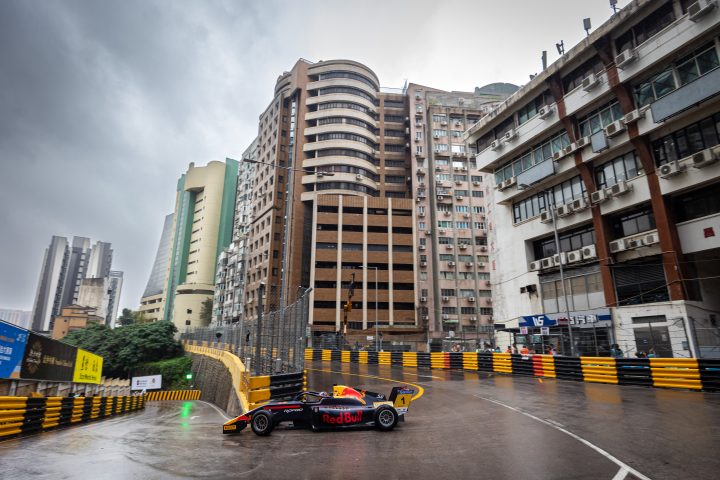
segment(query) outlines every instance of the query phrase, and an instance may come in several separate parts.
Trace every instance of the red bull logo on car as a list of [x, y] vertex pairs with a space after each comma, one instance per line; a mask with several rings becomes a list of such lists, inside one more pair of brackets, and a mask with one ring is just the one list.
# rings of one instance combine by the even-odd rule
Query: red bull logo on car
[[355, 413], [347, 412], [343, 412], [338, 415], [332, 415], [325, 413], [322, 416], [322, 422], [326, 424], [335, 425], [349, 424], [360, 423], [362, 420], [362, 413], [360, 412]]

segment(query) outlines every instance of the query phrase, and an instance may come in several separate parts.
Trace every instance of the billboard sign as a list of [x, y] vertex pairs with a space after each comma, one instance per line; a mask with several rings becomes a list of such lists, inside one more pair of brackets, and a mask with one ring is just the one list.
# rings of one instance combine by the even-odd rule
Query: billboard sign
[[29, 332], [26, 330], [5, 322], [0, 321], [0, 378], [10, 379], [11, 378], [20, 378], [20, 368], [25, 350]]
[[162, 375], [153, 375], [151, 376], [133, 377], [131, 383], [131, 390], [145, 390], [158, 389], [162, 388]]
[[27, 379], [57, 381], [72, 381], [75, 361], [78, 348], [34, 333], [30, 331], [21, 367], [20, 378]]
[[88, 383], [99, 384], [101, 380], [103, 361], [103, 357], [94, 354], [82, 349], [77, 349], [77, 354], [73, 376], [73, 382], [82, 383]]

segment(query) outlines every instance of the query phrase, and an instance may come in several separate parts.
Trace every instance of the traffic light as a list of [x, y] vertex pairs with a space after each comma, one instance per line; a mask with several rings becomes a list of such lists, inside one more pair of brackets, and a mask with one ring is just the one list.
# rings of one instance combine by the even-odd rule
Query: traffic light
[[186, 378], [187, 380], [191, 380], [193, 378], [193, 374], [192, 373], [188, 373], [187, 375], [186, 373]]
[[345, 312], [351, 312], [352, 310], [352, 303], [349, 301], [347, 301], [343, 307]]

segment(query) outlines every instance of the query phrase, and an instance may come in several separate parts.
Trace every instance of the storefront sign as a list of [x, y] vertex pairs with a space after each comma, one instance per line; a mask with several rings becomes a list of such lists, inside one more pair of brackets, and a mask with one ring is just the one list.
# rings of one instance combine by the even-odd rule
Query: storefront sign
[[28, 337], [28, 331], [5, 322], [0, 322], [0, 378], [19, 378], [20, 374], [20, 367], [23, 357]]
[[80, 383], [87, 383], [100, 384], [102, 373], [103, 359], [102, 357], [81, 349], [78, 349], [73, 376], [73, 381]]
[[131, 390], [143, 390], [158, 389], [162, 388], [162, 375], [151, 375], [153, 376], [132, 377], [131, 384]]
[[77, 348], [73, 346], [30, 332], [22, 363], [20, 377], [24, 379], [59, 381], [72, 381]]
[[[596, 309], [585, 311], [575, 311], [570, 313], [570, 325], [574, 327], [583, 328], [602, 328], [611, 326], [611, 315], [609, 309]], [[568, 324], [567, 314], [561, 313], [555, 313], [553, 314], [543, 314], [521, 317], [519, 324], [520, 327], [549, 327]]]

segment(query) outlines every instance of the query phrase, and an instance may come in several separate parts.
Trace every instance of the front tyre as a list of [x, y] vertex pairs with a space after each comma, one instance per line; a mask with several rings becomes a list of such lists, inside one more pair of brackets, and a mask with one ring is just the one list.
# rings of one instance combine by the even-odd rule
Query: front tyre
[[274, 427], [271, 415], [267, 411], [261, 410], [253, 415], [251, 422], [251, 427], [253, 431], [256, 435], [263, 436], [270, 434]]
[[398, 422], [399, 416], [396, 410], [392, 407], [387, 405], [383, 405], [376, 410], [374, 418], [374, 422], [377, 429], [383, 431], [389, 431], [393, 429]]

